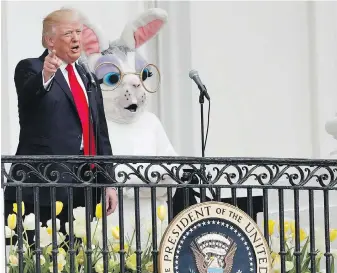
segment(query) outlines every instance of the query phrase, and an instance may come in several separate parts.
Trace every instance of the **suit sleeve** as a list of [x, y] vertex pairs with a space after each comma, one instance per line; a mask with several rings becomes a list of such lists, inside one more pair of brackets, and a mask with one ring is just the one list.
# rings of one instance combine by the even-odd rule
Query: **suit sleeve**
[[98, 93], [98, 105], [99, 125], [99, 130], [102, 148], [101, 146], [101, 155], [108, 155], [108, 156], [113, 154], [110, 142], [108, 128], [106, 119], [105, 114], [102, 92], [98, 83]]
[[[98, 106], [97, 104], [98, 112], [99, 123], [100, 145], [101, 143], [100, 151], [100, 155], [109, 156], [113, 155], [109, 137], [109, 135], [107, 123], [105, 115], [103, 98], [102, 96], [102, 92], [99, 84], [95, 78], [97, 85], [97, 100]], [[109, 184], [113, 184], [113, 182], [103, 175], [98, 175], [98, 179], [99, 183]], [[112, 165], [108, 165], [108, 166], [103, 163], [101, 166], [108, 171], [111, 176], [111, 169]]]
[[30, 60], [26, 59], [19, 62], [16, 67], [15, 72], [14, 79], [18, 96], [18, 100], [19, 104], [24, 105], [28, 105], [32, 106], [39, 101], [39, 99], [45, 95], [47, 91], [44, 89], [43, 84], [42, 75], [42, 71], [37, 71], [32, 65]]

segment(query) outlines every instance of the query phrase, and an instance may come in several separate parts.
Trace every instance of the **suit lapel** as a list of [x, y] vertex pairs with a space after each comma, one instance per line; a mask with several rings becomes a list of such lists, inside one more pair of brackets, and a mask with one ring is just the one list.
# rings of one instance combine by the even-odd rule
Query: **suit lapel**
[[63, 74], [60, 69], [58, 69], [55, 75], [55, 80], [59, 85], [61, 88], [65, 93], [75, 108], [76, 110], [76, 107], [71, 90], [70, 89], [67, 82], [66, 81]]
[[87, 92], [88, 87], [88, 83], [89, 81], [86, 74], [84, 70], [81, 66], [76, 63], [75, 62], [75, 66], [77, 71], [81, 78], [86, 90], [83, 91]]

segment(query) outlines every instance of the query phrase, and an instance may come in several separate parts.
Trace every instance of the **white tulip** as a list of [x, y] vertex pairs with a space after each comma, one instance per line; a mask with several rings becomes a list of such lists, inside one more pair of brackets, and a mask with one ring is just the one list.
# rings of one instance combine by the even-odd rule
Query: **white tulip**
[[15, 234], [16, 233], [7, 226], [5, 226], [5, 235], [7, 239], [13, 237]]
[[[60, 229], [60, 220], [56, 218], [56, 231], [59, 231]], [[47, 227], [52, 229], [52, 219], [51, 219], [47, 221]]]
[[[41, 227], [40, 230], [40, 245], [41, 247], [45, 247], [52, 243], [52, 236], [48, 234], [47, 229], [47, 227]], [[34, 237], [34, 242], [36, 239], [34, 235]]]
[[76, 221], [77, 220], [85, 223], [86, 217], [85, 207], [78, 207], [74, 209], [73, 210], [73, 215]]
[[[64, 268], [65, 264], [66, 266], [66, 261], [65, 257], [61, 254], [60, 254], [58, 255], [57, 256], [57, 264], [58, 272], [62, 272]], [[53, 264], [51, 261], [49, 269], [51, 273], [52, 271], [53, 273]]]
[[29, 213], [31, 214], [26, 215], [24, 220], [23, 222], [23, 226], [25, 230], [35, 230], [35, 215], [33, 213]]
[[[45, 264], [46, 261], [43, 255], [40, 255], [40, 262], [41, 266]], [[33, 259], [35, 263], [36, 261], [36, 255], [33, 255]]]
[[96, 221], [92, 221], [94, 222], [91, 222], [91, 236], [92, 244], [100, 246], [100, 244], [101, 246], [103, 241], [102, 234], [102, 227], [100, 223], [101, 222]]
[[78, 238], [85, 238], [86, 236], [86, 227], [85, 222], [83, 222], [79, 220], [75, 220], [73, 223], [73, 225], [74, 235]]
[[65, 225], [65, 230], [68, 235], [69, 235], [69, 222], [66, 222]]
[[64, 234], [60, 232], [58, 232], [57, 235], [57, 244], [59, 245], [63, 242], [64, 242], [66, 238]]

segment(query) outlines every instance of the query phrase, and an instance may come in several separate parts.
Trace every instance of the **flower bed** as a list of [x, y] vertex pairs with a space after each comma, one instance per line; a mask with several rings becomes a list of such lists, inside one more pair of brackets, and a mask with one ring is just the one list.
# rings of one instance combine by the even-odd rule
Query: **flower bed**
[[[86, 250], [87, 252], [86, 237], [85, 207], [78, 207], [73, 210], [73, 215], [75, 219], [73, 223], [75, 239], [74, 249], [75, 251], [75, 273], [81, 273], [88, 272]], [[92, 272], [103, 273], [103, 260], [102, 247], [103, 243], [102, 232], [102, 207], [100, 203], [96, 207], [95, 217], [91, 223], [92, 261]], [[23, 257], [24, 273], [35, 273], [36, 254], [32, 244], [28, 246], [27, 231], [35, 230], [35, 214], [24, 215], [24, 203], [22, 203], [23, 227], [23, 246], [24, 252]], [[45, 227], [40, 224], [40, 245], [42, 252], [40, 257], [41, 273], [46, 273], [53, 272], [52, 251], [52, 226], [50, 219]], [[119, 226], [108, 225], [107, 239], [108, 247], [108, 272], [120, 273], [120, 255]], [[60, 233], [60, 221], [56, 218], [58, 251], [57, 256], [57, 267], [59, 273], [70, 273], [70, 254], [67, 250], [69, 247], [69, 243], [66, 239], [66, 234]], [[130, 238], [126, 236], [124, 245], [125, 257], [125, 269], [129, 272], [136, 272], [135, 230]], [[150, 227], [148, 230], [146, 246], [141, 255], [141, 264], [142, 272], [149, 273], [153, 272], [152, 245], [152, 232]], [[17, 204], [13, 204], [13, 213], [8, 216], [6, 229], [6, 236], [12, 243], [12, 239], [18, 235], [14, 233], [17, 225]], [[19, 272], [18, 265], [17, 242], [14, 246], [11, 242], [9, 249], [9, 255], [7, 263], [7, 272], [12, 273]], [[157, 209], [157, 217], [161, 224], [161, 230], [163, 231], [163, 224], [166, 217], [166, 207], [161, 205]], [[56, 202], [56, 215], [61, 213], [63, 206], [62, 202]], [[65, 223], [66, 231], [69, 234], [69, 223]]]
[[[296, 258], [294, 254], [295, 248], [295, 222], [292, 220], [288, 221], [284, 221], [284, 248], [286, 252], [285, 258], [286, 272], [289, 273], [296, 273]], [[281, 270], [280, 243], [280, 225], [274, 220], [269, 220], [268, 224], [269, 232], [269, 243], [271, 251], [272, 263], [272, 273], [280, 273]], [[311, 264], [310, 251], [310, 240], [308, 230], [304, 228], [300, 228], [299, 234], [300, 240], [300, 263], [301, 273], [310, 273]], [[325, 261], [323, 262], [325, 250], [325, 234], [323, 229], [319, 227], [315, 227], [315, 249], [316, 247], [315, 257], [316, 273], [325, 273], [325, 270], [321, 264], [325, 265]], [[331, 249], [332, 257], [330, 264], [332, 273], [335, 272], [337, 256], [337, 249]], [[337, 229], [330, 229], [330, 241], [332, 242], [336, 240], [337, 236]]]

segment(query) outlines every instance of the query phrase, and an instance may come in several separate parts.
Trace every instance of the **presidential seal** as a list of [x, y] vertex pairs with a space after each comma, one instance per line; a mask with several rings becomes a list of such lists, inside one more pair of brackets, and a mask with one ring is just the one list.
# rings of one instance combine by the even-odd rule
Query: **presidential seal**
[[219, 202], [207, 202], [191, 206], [183, 211], [174, 218], [166, 230], [161, 241], [159, 253], [159, 273], [251, 273], [266, 273], [271, 272], [271, 260], [269, 247], [262, 233], [252, 218], [238, 208], [228, 204]]

